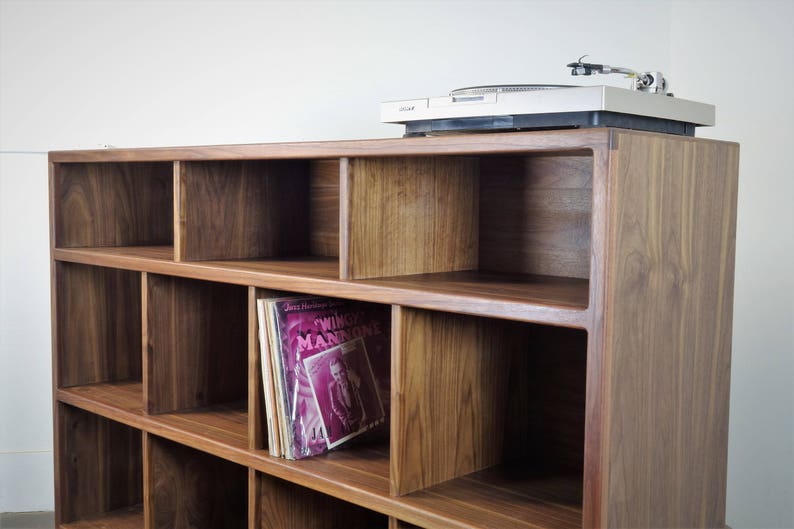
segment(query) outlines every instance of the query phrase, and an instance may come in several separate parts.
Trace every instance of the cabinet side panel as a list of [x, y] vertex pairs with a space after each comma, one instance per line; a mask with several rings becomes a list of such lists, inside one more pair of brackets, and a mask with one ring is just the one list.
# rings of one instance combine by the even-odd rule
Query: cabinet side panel
[[58, 377], [58, 388], [112, 380], [141, 379], [141, 282], [140, 273], [78, 264], [58, 262], [55, 266], [57, 287], [56, 310], [58, 337], [56, 346]]
[[483, 157], [480, 162], [480, 244], [479, 257], [481, 269], [502, 272], [536, 274], [583, 278], [589, 278], [593, 159], [592, 155], [553, 154], [544, 156]]
[[611, 211], [606, 304], [606, 357], [611, 360], [609, 479], [607, 495], [608, 527], [677, 527], [724, 528], [728, 420], [738, 149], [734, 144], [627, 133], [619, 135], [610, 186]]
[[291, 255], [307, 255], [309, 251], [309, 179], [308, 162], [304, 161], [239, 161], [181, 162], [181, 205], [180, 220], [185, 219], [180, 241], [181, 260], [234, 259]]
[[170, 244], [173, 240], [173, 190], [172, 164], [162, 163], [137, 162], [133, 163], [93, 163], [59, 164], [55, 177], [57, 181], [56, 189], [55, 230], [57, 247], [84, 247]]
[[349, 255], [340, 259], [348, 265], [343, 277], [354, 279], [474, 269], [477, 265], [479, 201], [478, 196], [478, 160], [471, 158], [429, 157], [425, 158], [395, 158], [351, 159], [348, 168], [347, 203], [349, 209], [346, 216]]

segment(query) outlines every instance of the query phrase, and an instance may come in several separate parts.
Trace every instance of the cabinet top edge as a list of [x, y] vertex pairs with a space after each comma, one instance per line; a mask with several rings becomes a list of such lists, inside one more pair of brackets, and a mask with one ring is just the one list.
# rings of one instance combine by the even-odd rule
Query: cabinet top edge
[[608, 129], [611, 131], [610, 136], [610, 150], [615, 150], [619, 148], [620, 137], [625, 136], [639, 136], [660, 138], [669, 139], [673, 139], [686, 142], [697, 142], [703, 144], [717, 144], [735, 148], [741, 146], [738, 142], [708, 138], [657, 133], [653, 132], [625, 129]]
[[62, 150], [49, 152], [49, 162], [54, 163], [104, 162], [235, 160], [256, 159], [317, 159], [330, 158], [432, 155], [494, 154], [517, 152], [548, 152], [604, 149], [609, 148], [612, 129], [604, 128], [451, 135], [444, 136], [353, 140], [190, 146], [98, 149], [94, 150]]

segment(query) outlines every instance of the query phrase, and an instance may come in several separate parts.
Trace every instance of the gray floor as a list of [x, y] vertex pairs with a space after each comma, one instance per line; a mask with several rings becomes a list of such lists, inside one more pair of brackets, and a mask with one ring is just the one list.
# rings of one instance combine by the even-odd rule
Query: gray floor
[[0, 529], [54, 529], [54, 512], [34, 512], [32, 513], [0, 513]]

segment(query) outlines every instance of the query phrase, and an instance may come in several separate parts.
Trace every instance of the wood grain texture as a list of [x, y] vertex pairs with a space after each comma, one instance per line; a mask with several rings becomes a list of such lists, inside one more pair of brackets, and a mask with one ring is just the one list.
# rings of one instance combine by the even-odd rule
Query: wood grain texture
[[388, 529], [420, 529], [418, 526], [404, 522], [394, 517], [389, 517], [388, 524]]
[[68, 263], [57, 263], [55, 270], [55, 282], [57, 286], [56, 309], [58, 336], [55, 346], [57, 357], [57, 386], [63, 387], [109, 380], [141, 379], [141, 314], [140, 273]]
[[49, 162], [163, 161], [267, 159], [316, 159], [348, 157], [491, 154], [516, 152], [551, 151], [579, 151], [596, 146], [606, 146], [609, 141], [609, 129], [585, 129], [537, 132], [464, 135], [414, 138], [263, 144], [129, 149], [115, 149], [68, 151], [54, 151], [49, 153]]
[[584, 331], [438, 313], [395, 307], [393, 321], [393, 400], [391, 440], [392, 452], [391, 463], [392, 493], [402, 495], [506, 461], [520, 459], [533, 471], [581, 475], [583, 470], [585, 403], [586, 335]]
[[111, 511], [136, 505], [142, 503], [142, 467], [141, 432], [74, 407], [59, 403], [58, 407], [59, 453], [59, 464], [56, 468], [61, 484], [61, 493], [57, 500], [62, 523], [72, 522]]
[[589, 283], [589, 296], [587, 356], [584, 463], [583, 484], [582, 526], [586, 528], [606, 527], [609, 453], [608, 416], [607, 412], [609, 369], [608, 358], [603, 354], [605, 334], [604, 329], [605, 281], [608, 240], [607, 233], [609, 222], [609, 182], [611, 151], [605, 147], [593, 149], [593, 206], [591, 228], [591, 259]]
[[[581, 476], [538, 473], [531, 468], [527, 468], [520, 460], [490, 468], [416, 492], [401, 498], [418, 509], [398, 517], [406, 521], [427, 529], [443, 529], [447, 527], [472, 527], [494, 529], [523, 528], [542, 529], [577, 529], [582, 527], [581, 509], [582, 489]], [[427, 514], [435, 514], [436, 508], [430, 507], [435, 503], [439, 503], [438, 509], [443, 510], [447, 519], [446, 523], [439, 523]]]
[[249, 415], [248, 430], [249, 447], [253, 449], [268, 449], [268, 436], [266, 410], [264, 398], [264, 384], [262, 378], [261, 354], [258, 331], [259, 327], [256, 302], [258, 290], [254, 287], [249, 287], [247, 309], [248, 314], [247, 323], [248, 355], [248, 386], [247, 390]]
[[247, 290], [243, 287], [148, 274], [147, 286], [148, 290], [147, 339], [146, 349], [148, 372], [147, 407], [148, 413], [159, 413], [246, 400], [248, 375]]
[[608, 527], [724, 527], [727, 454], [727, 440], [738, 150], [733, 144], [637, 134], [619, 133], [610, 184], [611, 210], [606, 295], [606, 351], [611, 367], [609, 411], [609, 454]]
[[395, 495], [402, 495], [494, 465], [502, 460], [507, 423], [508, 385], [510, 377], [511, 357], [514, 350], [526, 351], [525, 337], [507, 322], [499, 322], [442, 313], [434, 313], [394, 306], [392, 322], [392, 355], [391, 492]]
[[78, 521], [59, 525], [60, 529], [141, 529], [144, 527], [143, 518], [143, 505], [139, 504], [134, 506], [120, 509], [110, 512], [88, 517]]
[[[520, 458], [527, 472], [582, 477], [584, 460], [586, 394], [587, 334], [582, 330], [527, 324], [519, 325], [513, 324], [508, 331], [517, 337], [511, 339], [521, 344], [526, 343], [526, 348], [512, 351], [509, 368], [507, 415], [510, 419], [505, 426], [506, 432], [503, 444], [504, 461]], [[487, 323], [498, 326], [489, 332], [498, 333], [500, 324]]]
[[258, 481], [259, 523], [255, 529], [276, 529], [299, 528], [326, 529], [386, 529], [388, 521], [386, 516], [372, 511], [265, 474], [257, 474]]
[[171, 260], [172, 250], [165, 247], [126, 247], [122, 248], [74, 249], [55, 249], [55, 259], [71, 262], [90, 263], [141, 271], [288, 291], [439, 310], [582, 328], [590, 321], [588, 305], [588, 281], [583, 279], [517, 274], [504, 274], [468, 271], [349, 281], [339, 280], [337, 260], [326, 258], [273, 259], [250, 261], [213, 261], [176, 263]]
[[180, 162], [179, 182], [180, 209], [178, 215], [183, 232], [179, 235], [181, 260], [233, 259], [287, 255], [307, 255], [309, 251], [309, 164], [304, 161], [274, 161]]
[[172, 211], [173, 193], [170, 163], [141, 162], [137, 163], [93, 163], [59, 164], [55, 166], [55, 199], [58, 205], [55, 209], [55, 245], [59, 247], [115, 246], [171, 243], [173, 239], [173, 218]]
[[476, 159], [443, 157], [405, 158], [349, 159], [342, 200], [347, 202], [344, 231], [349, 253], [342, 261], [348, 267], [340, 273], [343, 279], [355, 279], [472, 269], [477, 269], [478, 227], [478, 179]]
[[338, 159], [312, 161], [310, 165], [309, 186], [309, 241], [310, 255], [332, 257], [339, 257], [340, 197], [340, 163]]
[[153, 436], [148, 432], [144, 431], [142, 435], [143, 473], [143, 501], [142, 512], [143, 520], [141, 525], [143, 529], [151, 529], [155, 525], [153, 508], [155, 499], [154, 482], [154, 466], [152, 456], [152, 450]]
[[429, 529], [462, 529], [481, 528], [502, 529], [581, 528], [582, 476], [537, 474], [535, 465], [508, 464], [491, 468], [400, 497], [391, 496], [389, 488], [389, 446], [360, 446], [298, 461], [270, 457], [266, 451], [247, 449], [245, 417], [236, 422], [231, 412], [211, 411], [149, 415], [143, 414], [140, 384], [115, 383], [84, 386], [58, 390], [59, 400], [171, 440], [323, 493], [339, 498]]
[[178, 262], [186, 260], [184, 257], [186, 251], [185, 247], [186, 217], [187, 207], [185, 201], [185, 194], [183, 188], [183, 162], [175, 161], [173, 164], [173, 252], [173, 259]]
[[480, 228], [479, 267], [483, 270], [585, 278], [589, 278], [590, 256], [590, 223], [592, 207], [592, 156], [555, 154], [544, 156], [484, 157], [480, 158]]
[[74, 387], [59, 391], [58, 396], [60, 401], [139, 429], [151, 432], [164, 437], [169, 437], [164, 432], [179, 430], [195, 441], [188, 444], [201, 449], [206, 445], [221, 445], [235, 449], [245, 449], [248, 445], [247, 429], [248, 423], [244, 402], [238, 402], [227, 405], [220, 404], [171, 413], [164, 413], [145, 417], [142, 385], [137, 382], [108, 382]]
[[141, 343], [141, 355], [142, 385], [143, 409], [149, 410], [149, 395], [153, 393], [153, 388], [150, 376], [152, 369], [149, 364], [151, 359], [148, 353], [149, 345], [149, 315], [150, 311], [149, 302], [149, 274], [144, 271], [141, 275], [141, 334], [142, 338]]
[[[123, 527], [134, 497], [113, 512], [84, 497], [86, 476], [100, 475], [96, 482], [112, 481], [98, 467], [143, 452], [143, 500], [150, 508], [172, 489], [187, 493], [161, 510], [178, 514], [154, 518], [152, 509], [130, 515], [150, 528], [180, 520], [184, 527], [226, 527], [207, 510], [225, 491], [197, 486], [203, 475], [235, 482], [233, 527], [291, 524], [298, 505], [357, 505], [398, 522], [428, 529], [561, 529], [607, 527], [723, 527], [736, 187], [737, 146], [708, 140], [604, 129], [347, 142], [51, 153], [51, 212], [57, 521], [67, 527]], [[397, 304], [394, 330], [397, 368], [390, 444], [362, 445], [298, 462], [270, 457], [262, 444], [262, 408], [253, 368], [258, 360], [251, 344], [251, 294], [262, 288]], [[254, 166], [278, 167], [292, 157], [305, 190], [301, 247], [291, 256], [181, 262], [188, 217], [167, 216], [189, 210], [180, 186], [182, 172], [197, 168], [206, 207], [197, 214], [219, 218], [212, 246], [226, 246], [224, 222], [248, 215], [244, 186], [223, 187], [225, 172], [259, 175]], [[380, 274], [355, 280], [357, 234], [350, 227], [397, 225], [396, 246], [408, 262], [428, 261], [438, 245], [451, 261], [466, 255], [473, 270]], [[473, 216], [474, 245], [443, 248], [465, 224], [446, 222], [460, 213], [441, 196], [469, 171], [476, 183], [471, 194], [480, 213]], [[227, 343], [198, 356], [240, 360], [230, 383], [200, 380], [216, 367], [190, 358], [201, 342]], [[104, 430], [135, 432], [139, 429], [167, 454], [156, 473], [146, 446], [128, 449], [122, 433], [104, 447], [97, 440]], [[373, 200], [370, 193], [412, 203], [431, 195], [435, 201], [418, 205], [406, 223], [361, 217], [362, 204], [391, 217], [394, 202]], [[173, 386], [201, 408], [148, 415], [148, 409]], [[226, 340], [197, 336], [207, 316], [228, 321], [232, 312], [242, 327]], [[156, 243], [139, 220], [147, 208], [159, 210], [175, 233]], [[381, 180], [356, 193], [358, 163], [376, 168]], [[160, 350], [174, 365], [155, 368], [150, 327]], [[161, 182], [172, 190], [163, 209], [151, 192]], [[219, 386], [238, 388], [235, 397], [201, 398]], [[231, 230], [231, 246], [250, 248], [246, 234]], [[70, 417], [90, 417], [70, 430], [63, 427]], [[111, 493], [126, 496], [125, 475]], [[224, 282], [215, 295], [202, 281]], [[423, 186], [446, 179], [444, 185], [425, 194]], [[86, 515], [69, 521], [72, 503]], [[400, 496], [391, 495], [400, 486], [419, 489]], [[153, 285], [173, 285], [153, 296]], [[393, 241], [370, 236], [378, 247]], [[167, 307], [154, 309], [154, 296]], [[271, 521], [262, 522], [266, 503]], [[122, 327], [135, 320], [139, 329]], [[434, 237], [416, 237], [424, 229]]]
[[245, 529], [247, 525], [247, 495], [248, 473], [246, 468], [193, 449], [152, 436], [149, 447], [152, 469], [151, 475], [153, 495], [152, 516], [153, 529]]

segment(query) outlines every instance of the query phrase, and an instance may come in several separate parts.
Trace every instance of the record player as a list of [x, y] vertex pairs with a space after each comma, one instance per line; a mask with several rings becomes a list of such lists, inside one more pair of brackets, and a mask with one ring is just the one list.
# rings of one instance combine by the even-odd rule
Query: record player
[[478, 86], [454, 90], [447, 96], [386, 102], [381, 104], [381, 122], [405, 124], [405, 136], [411, 136], [466, 132], [566, 129], [570, 128], [613, 127], [694, 136], [695, 127], [715, 125], [715, 106], [674, 97], [667, 89], [669, 83], [659, 71], [639, 72], [627, 68], [582, 62], [583, 57], [567, 65], [573, 76], [617, 73], [626, 75], [631, 81], [631, 87], [523, 84]]

